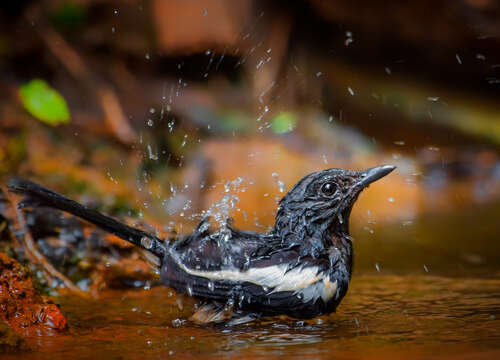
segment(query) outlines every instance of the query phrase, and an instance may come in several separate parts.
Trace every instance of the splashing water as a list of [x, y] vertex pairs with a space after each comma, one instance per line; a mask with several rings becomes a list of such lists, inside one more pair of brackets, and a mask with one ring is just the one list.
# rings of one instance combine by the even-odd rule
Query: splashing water
[[279, 174], [274, 172], [273, 174], [272, 172], [272, 177], [275, 179], [276, 183], [278, 186], [280, 193], [284, 193], [286, 188], [286, 187], [285, 183], [281, 180], [279, 178]]
[[214, 219], [218, 227], [217, 233], [221, 235], [220, 238], [227, 242], [231, 237], [231, 231], [229, 227], [230, 223], [230, 212], [235, 209], [239, 211], [240, 209], [236, 207], [240, 200], [237, 194], [246, 191], [246, 187], [241, 187], [244, 180], [241, 176], [234, 180], [225, 182], [223, 196], [220, 200], [212, 204], [209, 209], [202, 211], [198, 216], [205, 218], [210, 217]]

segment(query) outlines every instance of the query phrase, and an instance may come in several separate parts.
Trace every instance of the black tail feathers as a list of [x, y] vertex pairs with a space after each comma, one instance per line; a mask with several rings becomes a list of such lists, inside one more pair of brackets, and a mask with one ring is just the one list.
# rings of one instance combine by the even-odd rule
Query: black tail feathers
[[9, 182], [8, 187], [9, 191], [25, 196], [19, 204], [19, 208], [32, 207], [49, 207], [64, 211], [81, 218], [99, 227], [104, 230], [136, 245], [148, 251], [162, 259], [166, 252], [166, 247], [162, 240], [155, 236], [134, 228], [128, 226], [85, 206], [78, 203], [62, 195], [30, 181], [19, 178], [12, 178]]

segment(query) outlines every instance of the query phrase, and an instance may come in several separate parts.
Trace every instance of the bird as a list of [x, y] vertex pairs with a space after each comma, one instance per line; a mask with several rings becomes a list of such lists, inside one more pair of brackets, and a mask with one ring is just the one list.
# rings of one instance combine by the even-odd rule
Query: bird
[[84, 220], [141, 248], [158, 268], [163, 283], [177, 292], [200, 300], [200, 306], [190, 319], [198, 323], [221, 322], [243, 323], [262, 317], [282, 315], [297, 319], [308, 319], [334, 312], [347, 292], [353, 269], [353, 240], [349, 233], [349, 215], [360, 193], [371, 184], [392, 172], [396, 166], [384, 165], [359, 171], [331, 168], [311, 173], [301, 179], [279, 200], [274, 226], [266, 233], [235, 229], [231, 223], [212, 231], [209, 218], [203, 218], [193, 232], [174, 241], [165, 241], [154, 235], [125, 224], [31, 181], [20, 178], [9, 179], [8, 190], [23, 196], [17, 207], [49, 207], [69, 213]]

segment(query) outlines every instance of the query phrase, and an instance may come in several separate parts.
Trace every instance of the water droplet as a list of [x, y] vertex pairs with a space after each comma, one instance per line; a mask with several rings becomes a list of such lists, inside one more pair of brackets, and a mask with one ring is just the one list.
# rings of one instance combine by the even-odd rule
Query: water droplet
[[186, 133], [184, 136], [184, 139], [181, 145], [181, 147], [184, 147], [186, 145], [187, 141], [187, 139], [188, 135]]
[[183, 210], [187, 210], [190, 209], [192, 201], [193, 200], [189, 200], [189, 198], [186, 203], [183, 207]]
[[150, 238], [145, 236], [141, 238], [141, 244], [144, 248], [149, 249], [151, 249], [153, 245], [153, 240]]
[[149, 145], [147, 146], [149, 159], [154, 160], [158, 160], [158, 158], [157, 154], [154, 154], [152, 149], [151, 145], [147, 144]]
[[345, 46], [349, 46], [353, 41], [353, 35], [351, 31], [346, 31], [346, 35]]
[[285, 191], [285, 183], [283, 181], [279, 180], [278, 181], [277, 183], [279, 188], [280, 193], [284, 193]]

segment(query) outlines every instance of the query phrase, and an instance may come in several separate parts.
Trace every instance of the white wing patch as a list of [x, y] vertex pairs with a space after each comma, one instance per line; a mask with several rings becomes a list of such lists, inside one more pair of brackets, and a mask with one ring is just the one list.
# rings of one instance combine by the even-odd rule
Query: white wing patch
[[176, 254], [171, 253], [176, 262], [182, 270], [191, 275], [206, 278], [212, 280], [223, 280], [239, 282], [249, 282], [271, 290], [269, 294], [280, 292], [289, 291], [300, 296], [303, 301], [315, 300], [321, 297], [325, 303], [337, 294], [337, 281], [331, 282], [329, 276], [323, 272], [320, 272], [318, 267], [314, 266], [306, 267], [299, 266], [287, 271], [288, 267], [286, 264], [276, 265], [260, 268], [253, 268], [243, 271], [236, 269], [227, 269], [215, 271], [202, 271], [189, 268], [182, 263]]

